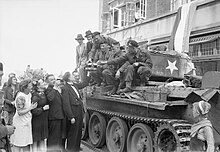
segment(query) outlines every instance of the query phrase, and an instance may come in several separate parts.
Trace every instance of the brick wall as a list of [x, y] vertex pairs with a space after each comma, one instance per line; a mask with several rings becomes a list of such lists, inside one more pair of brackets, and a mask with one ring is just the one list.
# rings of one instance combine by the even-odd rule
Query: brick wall
[[170, 12], [170, 1], [172, 0], [157, 0], [157, 2], [156, 11], [157, 9], [156, 13], [157, 11], [157, 16], [163, 15], [164, 14]]
[[156, 16], [156, 4], [157, 0], [148, 0], [147, 3], [147, 19], [151, 18]]

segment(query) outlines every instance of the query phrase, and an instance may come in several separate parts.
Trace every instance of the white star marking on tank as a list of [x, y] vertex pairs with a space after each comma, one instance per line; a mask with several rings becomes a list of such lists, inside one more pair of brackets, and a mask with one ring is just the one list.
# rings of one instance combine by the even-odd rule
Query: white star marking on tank
[[178, 68], [176, 66], [176, 60], [173, 62], [172, 62], [168, 60], [167, 59], [168, 63], [168, 67], [166, 67], [166, 69], [170, 69], [171, 74], [171, 76], [174, 70], [178, 70]]

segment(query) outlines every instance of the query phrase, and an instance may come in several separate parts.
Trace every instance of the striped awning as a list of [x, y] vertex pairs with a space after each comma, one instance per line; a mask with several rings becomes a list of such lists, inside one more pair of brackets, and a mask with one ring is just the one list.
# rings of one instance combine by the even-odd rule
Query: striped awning
[[219, 38], [220, 38], [220, 33], [218, 34], [210, 35], [201, 37], [193, 38], [190, 39], [190, 44], [197, 44], [207, 42], [213, 41]]

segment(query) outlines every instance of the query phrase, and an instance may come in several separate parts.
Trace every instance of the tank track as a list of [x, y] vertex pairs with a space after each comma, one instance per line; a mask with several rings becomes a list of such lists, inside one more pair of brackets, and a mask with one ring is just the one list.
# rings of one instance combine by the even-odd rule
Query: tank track
[[154, 132], [155, 134], [155, 138], [154, 143], [155, 143], [160, 133], [163, 129], [169, 129], [174, 135], [177, 140], [177, 151], [189, 151], [190, 133], [191, 125], [188, 121], [184, 120], [174, 119], [167, 119], [149, 118], [141, 117], [137, 116], [127, 115], [115, 112], [111, 112], [88, 107], [88, 111], [98, 112], [102, 114], [107, 116], [108, 120], [109, 119], [112, 117], [118, 117], [127, 121], [128, 123], [129, 129], [133, 124], [138, 123], [144, 123], [150, 126]]

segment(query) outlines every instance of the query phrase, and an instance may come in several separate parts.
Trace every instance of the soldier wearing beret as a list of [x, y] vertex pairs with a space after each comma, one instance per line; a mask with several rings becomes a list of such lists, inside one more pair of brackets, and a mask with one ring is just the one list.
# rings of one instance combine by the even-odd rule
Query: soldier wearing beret
[[89, 54], [89, 60], [90, 62], [94, 60], [94, 57], [98, 49], [100, 49], [100, 44], [106, 43], [107, 44], [111, 47], [112, 47], [112, 44], [117, 42], [117, 41], [109, 37], [106, 37], [102, 35], [100, 35], [100, 32], [94, 32], [93, 35], [93, 45], [91, 50]]
[[112, 64], [116, 65], [119, 64], [124, 63], [118, 70], [116, 73], [116, 77], [119, 78], [120, 78], [120, 82], [119, 89], [123, 86], [124, 82], [126, 86], [125, 88], [118, 91], [118, 93], [127, 92], [132, 91], [131, 86], [133, 79], [134, 81], [134, 76], [136, 76], [140, 77], [141, 81], [141, 85], [144, 86], [147, 82], [148, 84], [148, 80], [151, 75], [151, 69], [153, 65], [152, 62], [150, 55], [149, 56], [148, 52], [141, 50], [138, 48], [138, 44], [137, 42], [133, 40], [129, 40], [127, 43], [127, 52], [125, 55], [115, 59], [108, 61], [98, 63], [101, 64], [107, 64], [111, 65]]

